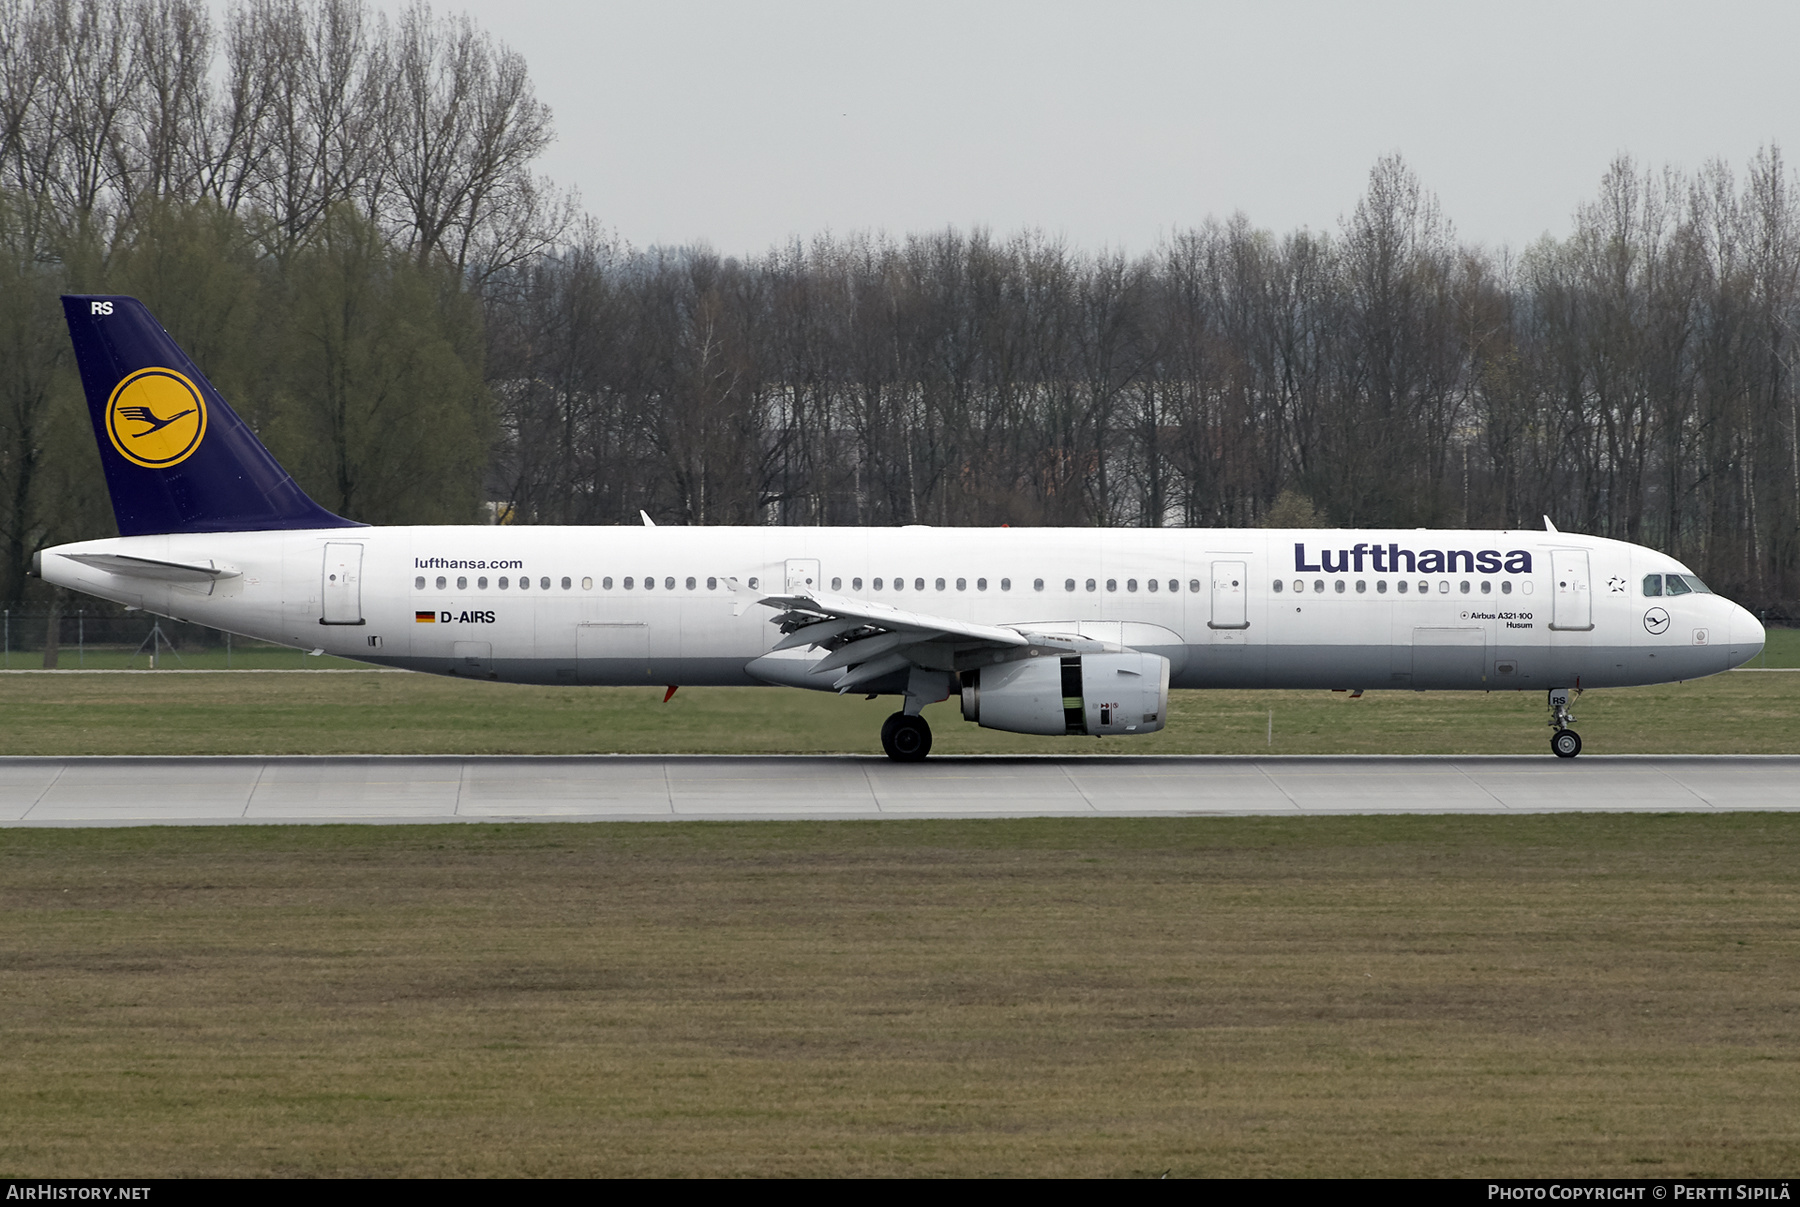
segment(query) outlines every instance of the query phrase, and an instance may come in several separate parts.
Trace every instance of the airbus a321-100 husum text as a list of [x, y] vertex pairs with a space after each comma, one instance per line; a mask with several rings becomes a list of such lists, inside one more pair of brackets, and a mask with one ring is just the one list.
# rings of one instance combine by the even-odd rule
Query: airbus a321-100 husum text
[[888, 755], [905, 761], [925, 757], [932, 739], [921, 709], [956, 693], [966, 721], [1023, 734], [1128, 736], [1163, 729], [1171, 687], [1544, 691], [1555, 754], [1572, 758], [1582, 747], [1568, 706], [1579, 690], [1693, 679], [1740, 665], [1762, 649], [1763, 629], [1748, 611], [1710, 592], [1685, 566], [1654, 550], [1606, 539], [1546, 531], [692, 528], [618, 527], [367, 526], [325, 511], [301, 490], [143, 306], [131, 297], [69, 296], [63, 302], [121, 535], [42, 550], [36, 571], [52, 583], [171, 617], [379, 664], [472, 679], [561, 685], [762, 685], [900, 697], [881, 734]]

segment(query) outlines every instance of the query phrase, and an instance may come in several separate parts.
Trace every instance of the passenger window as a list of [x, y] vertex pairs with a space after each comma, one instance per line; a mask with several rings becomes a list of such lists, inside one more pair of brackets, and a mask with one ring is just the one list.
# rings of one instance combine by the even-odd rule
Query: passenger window
[[1481, 584], [1481, 593], [1485, 595], [1492, 593], [1492, 582], [1484, 580]]
[[[665, 577], [664, 584], [665, 589], [670, 590], [675, 589], [676, 581], [673, 577]], [[547, 580], [543, 585], [548, 586]]]
[[1325, 589], [1325, 582], [1321, 579], [1315, 580], [1313, 589], [1315, 593], [1324, 593]]
[[1661, 574], [1653, 574], [1643, 577], [1643, 594], [1647, 597], [1660, 597], [1663, 593], [1663, 580]]
[[552, 584], [550, 577], [541, 577], [539, 583], [540, 589], [549, 590]]
[[1076, 582], [1073, 578], [1065, 579], [1065, 590], [1068, 592], [1072, 592], [1076, 590]]
[[1356, 580], [1355, 587], [1357, 593], [1362, 594], [1367, 592], [1367, 584], [1365, 580]]
[[1376, 589], [1378, 594], [1385, 594], [1388, 590], [1388, 585], [1386, 580], [1377, 580]]
[[[685, 589], [692, 591], [697, 589], [697, 578], [690, 576], [685, 579]], [[834, 586], [835, 588], [835, 579]]]
[[1440, 580], [1439, 593], [1449, 593], [1450, 585], [1448, 580]]
[[445, 590], [448, 582], [444, 576], [438, 576], [435, 581], [435, 585], [438, 590]]
[[1116, 592], [1118, 588], [1116, 579], [1108, 579], [1106, 582], [1106, 588], [1108, 592]]
[[748, 587], [753, 590], [759, 589], [759, 581], [757, 577], [753, 576], [748, 578], [747, 583]]
[[[1190, 593], [1198, 593], [1200, 590], [1200, 581], [1196, 578], [1189, 581], [1189, 589]], [[1322, 584], [1320, 588], [1322, 591]]]
[[648, 590], [654, 590], [656, 583], [654, 576], [646, 576], [642, 581], [643, 589]]
[[1403, 594], [1408, 592], [1408, 582], [1405, 580], [1397, 580], [1396, 587], [1397, 592]]
[[477, 585], [479, 589], [486, 590], [489, 584], [488, 579], [484, 576], [477, 578]]
[[1085, 581], [1085, 590], [1091, 593], [1097, 590], [1097, 583], [1095, 579], [1090, 578]]
[[1466, 594], [1470, 593], [1471, 585], [1468, 580], [1462, 580], [1460, 583], [1460, 593]]
[[426, 583], [424, 576], [418, 576], [415, 580], [415, 590], [424, 590]]
[[[625, 590], [629, 590], [633, 589], [634, 581], [632, 577], [628, 576], [623, 579], [622, 585]], [[504, 579], [502, 579], [500, 584], [503, 588], [506, 584]]]
[[1500, 588], [1502, 595], [1511, 594], [1512, 590], [1512, 583], [1509, 581], [1502, 581]]
[[957, 591], [965, 591], [967, 588], [966, 578], [959, 578], [954, 581]]
[[[831, 588], [834, 592], [840, 590], [842, 581], [840, 577], [833, 577], [831, 580]], [[690, 580], [690, 588], [692, 584], [692, 580]]]
[[883, 581], [881, 578], [876, 578], [872, 580], [872, 588], [877, 591], [881, 590]]
[[584, 577], [582, 580], [582, 589], [585, 591], [591, 591], [593, 588], [593, 579], [590, 577]]
[[1126, 585], [1127, 592], [1135, 593], [1138, 589], [1138, 580], [1134, 579], [1128, 579]]
[[945, 590], [946, 584], [945, 579], [940, 577], [935, 580], [935, 589], [941, 592], [941, 591]]
[[710, 591], [717, 589], [717, 580], [716, 576], [709, 576], [706, 581], [706, 589]]
[[1418, 583], [1418, 593], [1423, 594], [1429, 594], [1430, 589], [1428, 581], [1422, 580]]
[[1034, 579], [1033, 587], [1034, 591], [1042, 592], [1045, 588], [1045, 583], [1043, 579], [1039, 578]]
[[[1284, 585], [1282, 581], [1278, 579], [1273, 581], [1273, 589], [1275, 593], [1282, 593]], [[1152, 589], [1154, 589], [1154, 580], [1152, 580]]]
[[1009, 592], [1011, 588], [1011, 582], [1010, 578], [1002, 578], [1000, 581], [1000, 589], [1004, 592]]
[[1334, 580], [1334, 588], [1337, 593], [1345, 593], [1346, 589], [1345, 580], [1339, 579]]
[[[503, 576], [498, 579], [497, 585], [498, 589], [504, 590], [508, 588], [509, 584], [509, 580]], [[629, 580], [627, 580], [627, 585], [629, 585]]]
[[976, 590], [985, 592], [988, 588], [988, 580], [984, 577], [976, 579]]
[[609, 576], [601, 578], [602, 589], [609, 591], [613, 589], [613, 579]]
[[467, 580], [466, 576], [459, 576], [457, 580], [457, 590], [467, 590]]
[[854, 577], [852, 580], [852, 589], [856, 591], [861, 591], [863, 588], [863, 580], [859, 577]]
[[1149, 579], [1146, 584], [1149, 591], [1153, 593], [1159, 591], [1159, 580]]
[[568, 590], [572, 588], [572, 581], [570, 577], [564, 576], [561, 580], [561, 589]]
[[530, 588], [530, 579], [525, 576], [521, 576], [518, 580], [518, 588], [522, 590]]
[[[925, 580], [922, 578], [915, 578], [914, 585], [914, 590], [923, 591], [925, 588]], [[942, 588], [942, 580], [938, 580], [940, 591]]]
[[893, 578], [893, 589], [896, 591], [903, 591], [905, 588], [905, 580], [900, 577]]

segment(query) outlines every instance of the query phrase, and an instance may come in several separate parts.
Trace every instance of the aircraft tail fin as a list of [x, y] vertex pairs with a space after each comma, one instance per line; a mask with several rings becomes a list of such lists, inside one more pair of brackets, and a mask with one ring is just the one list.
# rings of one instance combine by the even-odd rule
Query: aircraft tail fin
[[362, 526], [331, 513], [309, 498], [143, 305], [129, 296], [81, 295], [62, 298], [120, 535], [353, 527]]

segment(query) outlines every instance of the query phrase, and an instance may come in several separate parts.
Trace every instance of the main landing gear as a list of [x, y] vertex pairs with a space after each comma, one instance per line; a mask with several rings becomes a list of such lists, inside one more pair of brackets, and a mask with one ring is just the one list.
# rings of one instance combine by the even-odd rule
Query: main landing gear
[[891, 760], [906, 762], [923, 761], [929, 753], [932, 743], [932, 735], [928, 723], [920, 716], [896, 712], [884, 722], [881, 732], [881, 739], [884, 750]]
[[[1567, 727], [1577, 719], [1568, 709], [1572, 693], [1569, 688], [1558, 688], [1549, 690], [1548, 697], [1551, 717], [1548, 723], [1553, 730], [1550, 741], [1552, 751], [1559, 758], [1571, 759], [1577, 756], [1582, 748], [1582, 741], [1578, 733]], [[1572, 694], [1578, 694], [1578, 689]]]

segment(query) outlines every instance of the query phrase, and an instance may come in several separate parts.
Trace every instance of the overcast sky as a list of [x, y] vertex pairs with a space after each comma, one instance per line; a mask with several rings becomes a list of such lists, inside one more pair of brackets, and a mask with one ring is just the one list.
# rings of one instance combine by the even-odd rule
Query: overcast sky
[[1398, 151], [1438, 196], [1464, 240], [1521, 247], [1546, 232], [1562, 235], [1615, 154], [1691, 169], [1720, 156], [1740, 171], [1758, 147], [1773, 142], [1800, 157], [1800, 3], [1354, 3], [824, 3], [599, 3], [553, 0], [438, 0], [437, 12], [462, 10], [525, 56], [559, 133], [542, 170], [581, 191], [585, 208], [635, 246], [705, 241], [724, 254], [754, 253], [795, 236], [878, 228], [893, 234], [983, 224], [999, 235], [1034, 226], [1083, 247], [1148, 251], [1166, 231], [1241, 210], [1261, 227], [1330, 229], [1353, 207], [1376, 157]]

